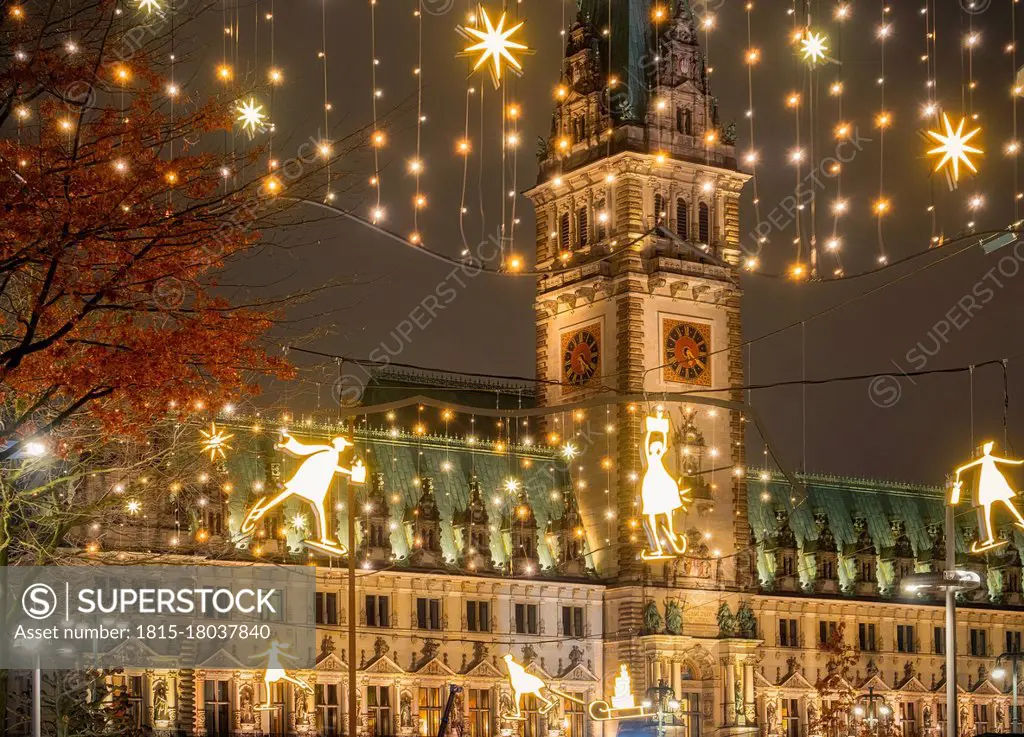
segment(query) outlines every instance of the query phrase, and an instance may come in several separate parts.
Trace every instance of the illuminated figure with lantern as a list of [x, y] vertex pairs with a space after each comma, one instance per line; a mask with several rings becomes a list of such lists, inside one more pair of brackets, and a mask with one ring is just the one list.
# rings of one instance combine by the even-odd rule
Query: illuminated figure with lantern
[[[664, 463], [664, 458], [667, 451], [670, 426], [668, 417], [663, 416], [663, 411], [659, 408], [654, 416], [646, 416], [645, 421], [646, 433], [643, 447], [646, 460], [646, 467], [641, 484], [641, 496], [643, 523], [650, 549], [641, 552], [641, 558], [645, 560], [667, 559], [685, 554], [687, 545], [686, 536], [675, 531], [674, 514], [677, 509], [686, 509], [688, 488], [680, 490], [678, 483], [670, 474]], [[663, 545], [663, 536], [670, 549], [666, 551]]]
[[1012, 499], [1017, 495], [999, 468], [997, 464], [1024, 465], [1024, 460], [1006, 459], [992, 455], [994, 444], [991, 440], [982, 445], [982, 456], [957, 468], [950, 503], [954, 505], [959, 503], [963, 484], [960, 474], [972, 468], [978, 467], [973, 486], [974, 497], [973, 502], [978, 514], [979, 534], [984, 534], [984, 540], [972, 543], [972, 553], [980, 553], [1005, 544], [1009, 541], [996, 541], [992, 523], [992, 506], [999, 501], [1012, 513], [1019, 528], [1024, 529], [1024, 518], [1014, 504]]

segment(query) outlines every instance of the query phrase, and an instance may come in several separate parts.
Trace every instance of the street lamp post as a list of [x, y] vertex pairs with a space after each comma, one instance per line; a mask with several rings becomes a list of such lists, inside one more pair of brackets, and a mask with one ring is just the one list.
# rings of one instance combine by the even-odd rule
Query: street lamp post
[[679, 708], [679, 704], [671, 687], [663, 680], [659, 680], [658, 685], [647, 689], [647, 697], [641, 705], [647, 709], [657, 703], [657, 737], [665, 737], [665, 713], [674, 713]]
[[[867, 701], [867, 708], [858, 703], [854, 707], [854, 714], [863, 718], [867, 722], [874, 733], [877, 734], [877, 729], [879, 721], [879, 715], [884, 717], [889, 715], [891, 710], [884, 702], [884, 697], [874, 693], [873, 687], [869, 687], [867, 696], [860, 696], [858, 701]], [[883, 702], [879, 707], [875, 708], [875, 701]]]
[[1011, 733], [1018, 733], [1020, 724], [1018, 700], [1018, 662], [1024, 660], [1024, 653], [1017, 651], [1003, 652], [997, 659], [996, 663], [996, 667], [993, 671], [992, 675], [997, 678], [1003, 678], [1005, 675], [1005, 667], [1002, 665], [1004, 661], [1011, 661], [1013, 670], [1012, 677], [1012, 696]]
[[[957, 692], [956, 647], [956, 593], [975, 590], [981, 586], [981, 578], [976, 572], [957, 569], [955, 559], [956, 549], [955, 506], [948, 501], [952, 494], [947, 494], [944, 531], [945, 541], [945, 570], [911, 574], [903, 579], [901, 586], [906, 593], [916, 594], [943, 593], [945, 601], [945, 677], [947, 730], [945, 737], [957, 737], [959, 733], [958, 721], [959, 717]], [[947, 485], [952, 490], [951, 482]]]

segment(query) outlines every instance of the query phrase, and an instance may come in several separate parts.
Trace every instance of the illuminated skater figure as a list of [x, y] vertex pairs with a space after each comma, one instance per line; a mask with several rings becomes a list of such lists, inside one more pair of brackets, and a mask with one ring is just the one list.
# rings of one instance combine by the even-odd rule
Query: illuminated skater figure
[[[675, 532], [673, 517], [676, 509], [685, 509], [687, 489], [680, 490], [677, 482], [669, 473], [664, 464], [664, 456], [667, 450], [669, 427], [669, 420], [658, 409], [656, 415], [645, 417], [646, 429], [644, 444], [646, 467], [641, 485], [641, 495], [643, 524], [651, 550], [641, 551], [641, 559], [650, 560], [670, 558], [685, 553], [687, 544], [685, 536]], [[664, 551], [662, 536], [671, 548], [671, 552]]]
[[542, 689], [546, 688], [545, 682], [537, 676], [527, 673], [524, 667], [514, 661], [513, 655], [507, 654], [502, 657], [507, 665], [509, 679], [513, 692], [513, 704], [515, 711], [505, 717], [509, 719], [522, 719], [522, 700], [525, 695], [534, 695], [542, 705], [538, 711], [543, 714], [551, 710], [556, 704], [555, 700], [545, 697], [542, 693]]
[[266, 702], [257, 709], [262, 710], [269, 710], [275, 708], [271, 701], [271, 685], [282, 681], [291, 683], [299, 687], [308, 693], [313, 693], [313, 688], [301, 679], [288, 675], [281, 662], [281, 658], [294, 661], [294, 657], [282, 652], [288, 647], [273, 639], [268, 650], [252, 657], [256, 658], [267, 656], [267, 667], [264, 673], [264, 679], [266, 698]]
[[950, 500], [951, 505], [959, 503], [962, 487], [961, 474], [970, 468], [979, 467], [974, 484], [974, 505], [978, 511], [979, 534], [984, 533], [986, 539], [972, 543], [972, 552], [979, 553], [1006, 544], [1007, 540], [999, 541], [995, 540], [992, 522], [992, 505], [998, 502], [1002, 502], [1015, 518], [1017, 526], [1024, 530], [1024, 518], [1012, 501], [1016, 494], [996, 464], [1024, 465], [1024, 460], [1012, 460], [991, 455], [995, 443], [990, 441], [983, 444], [983, 456], [956, 469], [956, 476]]
[[366, 476], [366, 467], [358, 459], [350, 469], [339, 466], [339, 456], [347, 447], [354, 447], [351, 442], [341, 437], [334, 438], [330, 444], [304, 445], [292, 437], [286, 430], [281, 430], [283, 441], [274, 447], [305, 459], [289, 481], [284, 484], [284, 490], [270, 499], [260, 499], [247, 515], [241, 527], [242, 534], [249, 534], [267, 513], [294, 495], [310, 503], [316, 523], [319, 536], [317, 540], [306, 540], [304, 544], [335, 555], [346, 555], [347, 549], [332, 538], [328, 524], [327, 495], [335, 472], [348, 475], [353, 483], [364, 483]]

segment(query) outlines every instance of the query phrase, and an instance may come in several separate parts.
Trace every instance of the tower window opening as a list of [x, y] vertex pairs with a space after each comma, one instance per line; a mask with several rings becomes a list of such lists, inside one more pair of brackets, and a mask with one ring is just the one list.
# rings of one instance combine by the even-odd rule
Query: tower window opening
[[684, 198], [678, 198], [676, 202], [676, 233], [682, 240], [688, 240], [688, 205]]
[[656, 224], [660, 224], [664, 221], [665, 215], [665, 199], [663, 195], [659, 193], [654, 195], [654, 219]]
[[577, 240], [580, 247], [586, 246], [588, 242], [588, 220], [586, 207], [580, 207], [577, 212]]
[[700, 203], [699, 208], [698, 219], [699, 241], [707, 245], [710, 241], [710, 211], [707, 203]]
[[559, 231], [559, 240], [560, 246], [563, 251], [568, 250], [570, 246], [570, 216], [568, 212], [563, 212], [560, 218]]

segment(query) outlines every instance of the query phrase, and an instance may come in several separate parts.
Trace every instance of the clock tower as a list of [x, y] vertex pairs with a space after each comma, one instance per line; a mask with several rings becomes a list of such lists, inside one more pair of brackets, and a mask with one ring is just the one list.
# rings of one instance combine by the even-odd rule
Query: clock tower
[[[649, 394], [653, 402], [661, 393], [700, 390], [700, 395], [740, 401], [743, 381], [739, 285], [739, 195], [749, 176], [737, 169], [733, 125], [722, 126], [697, 37], [696, 19], [687, 0], [656, 4], [648, 0], [581, 0], [577, 19], [569, 33], [550, 134], [541, 148], [539, 183], [527, 192], [537, 210], [536, 255], [540, 276], [535, 300], [537, 375], [550, 383], [543, 385], [543, 402], [552, 407], [602, 393]], [[692, 545], [724, 559], [748, 542], [745, 481], [731, 469], [744, 466], [743, 420], [737, 413], [670, 401], [665, 408], [671, 422], [668, 469], [690, 487], [693, 501], [680, 523]], [[579, 496], [597, 573], [626, 584], [652, 574], [637, 556], [645, 541], [638, 508], [646, 405], [620, 404], [611, 399], [607, 420], [593, 411], [581, 451], [591, 449], [609, 470], [608, 483], [589, 481]], [[724, 576], [716, 585], [735, 584], [735, 565]]]

